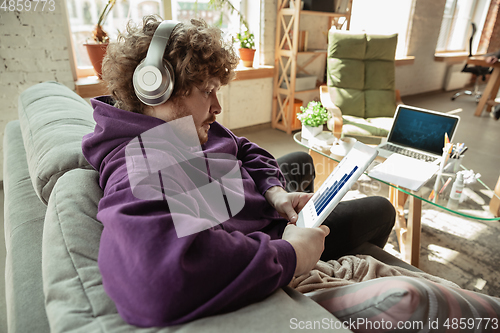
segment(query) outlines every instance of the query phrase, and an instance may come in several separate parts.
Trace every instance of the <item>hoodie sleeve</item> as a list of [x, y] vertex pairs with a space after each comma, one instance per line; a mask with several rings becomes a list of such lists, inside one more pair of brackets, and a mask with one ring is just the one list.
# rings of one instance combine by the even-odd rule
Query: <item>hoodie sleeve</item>
[[269, 188], [275, 186], [285, 187], [285, 179], [279, 168], [277, 161], [270, 153], [256, 144], [243, 137], [235, 137], [238, 147], [238, 151], [237, 158], [242, 161], [242, 166], [250, 175], [255, 182], [261, 194], [264, 195]]
[[[243, 233], [239, 231], [227, 232], [221, 225], [179, 238], [175, 229], [180, 225], [204, 224], [211, 221], [194, 216], [199, 215], [199, 205], [194, 198], [186, 200], [168, 201], [168, 208], [176, 204], [175, 214], [168, 209], [166, 201], [138, 200], [125, 182], [114, 186], [115, 191], [109, 193], [101, 200], [98, 217], [105, 225], [101, 240], [99, 263], [105, 290], [114, 301], [120, 314], [128, 323], [143, 327], [176, 325], [203, 317], [234, 310], [263, 299], [279, 288], [287, 285], [292, 279], [296, 264], [295, 252], [290, 243], [281, 239], [272, 239], [268, 234], [261, 232]], [[167, 195], [173, 195], [182, 189], [170, 187]]]

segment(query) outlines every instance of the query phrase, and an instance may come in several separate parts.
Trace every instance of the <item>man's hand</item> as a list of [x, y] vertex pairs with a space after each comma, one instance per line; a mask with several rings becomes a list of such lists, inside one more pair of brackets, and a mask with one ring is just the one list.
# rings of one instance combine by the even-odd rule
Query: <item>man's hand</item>
[[282, 238], [290, 243], [293, 247], [296, 253], [297, 263], [294, 276], [298, 276], [306, 273], [313, 269], [320, 258], [324, 248], [325, 237], [329, 234], [330, 230], [327, 226], [323, 225], [317, 228], [301, 228], [289, 223], [284, 231]]
[[275, 186], [270, 188], [266, 191], [265, 196], [266, 200], [278, 211], [281, 216], [287, 219], [292, 223], [296, 223], [298, 218], [298, 214], [313, 195], [312, 193], [303, 193], [299, 192], [289, 193], [279, 186]]
[[489, 64], [493, 64], [497, 62], [498, 60], [499, 59], [495, 56], [489, 56], [485, 58], [485, 62]]

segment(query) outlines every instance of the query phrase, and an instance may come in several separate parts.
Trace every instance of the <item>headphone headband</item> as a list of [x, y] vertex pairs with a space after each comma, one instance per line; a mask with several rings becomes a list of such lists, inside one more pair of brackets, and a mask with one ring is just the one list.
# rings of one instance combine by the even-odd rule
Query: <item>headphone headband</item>
[[145, 65], [149, 65], [157, 67], [161, 67], [163, 62], [163, 58], [168, 44], [168, 41], [172, 32], [179, 22], [166, 20], [160, 23], [155, 32], [149, 46], [146, 57], [144, 61]]

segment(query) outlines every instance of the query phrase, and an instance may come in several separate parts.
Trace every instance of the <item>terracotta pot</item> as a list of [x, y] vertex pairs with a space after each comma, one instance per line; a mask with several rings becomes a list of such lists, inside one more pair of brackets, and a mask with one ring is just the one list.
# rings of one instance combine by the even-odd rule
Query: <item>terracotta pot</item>
[[255, 49], [240, 48], [239, 50], [240, 58], [242, 62], [245, 67], [253, 67], [253, 63], [254, 59]]
[[96, 43], [88, 44], [87, 43], [83, 45], [86, 47], [91, 63], [100, 80], [102, 77], [102, 61], [106, 53], [106, 48], [107, 50], [108, 43], [104, 43], [98, 44]]

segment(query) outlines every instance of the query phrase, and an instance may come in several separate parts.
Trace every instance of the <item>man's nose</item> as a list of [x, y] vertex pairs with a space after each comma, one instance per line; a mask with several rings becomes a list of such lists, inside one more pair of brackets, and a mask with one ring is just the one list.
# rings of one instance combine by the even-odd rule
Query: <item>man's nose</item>
[[216, 93], [213, 97], [212, 100], [210, 112], [216, 114], [220, 114], [222, 110]]

